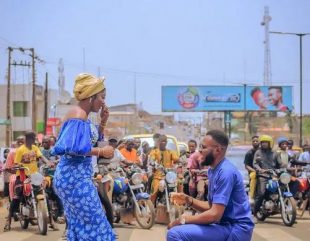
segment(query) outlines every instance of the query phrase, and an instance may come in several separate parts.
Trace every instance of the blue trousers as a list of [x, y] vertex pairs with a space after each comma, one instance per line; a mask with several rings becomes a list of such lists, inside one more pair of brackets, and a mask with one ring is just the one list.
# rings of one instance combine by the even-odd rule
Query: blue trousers
[[167, 241], [250, 241], [251, 239], [254, 226], [246, 224], [233, 224], [235, 225], [227, 224], [214, 224], [204, 225], [188, 224], [176, 226], [169, 230], [167, 234]]

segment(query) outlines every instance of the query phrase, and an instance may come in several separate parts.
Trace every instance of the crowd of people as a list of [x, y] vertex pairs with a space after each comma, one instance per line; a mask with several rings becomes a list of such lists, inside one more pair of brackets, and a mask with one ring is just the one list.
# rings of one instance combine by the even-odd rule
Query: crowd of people
[[[113, 224], [112, 210], [103, 210], [98, 192], [93, 182], [93, 177], [99, 173], [98, 164], [102, 162], [112, 167], [119, 166], [137, 165], [147, 173], [154, 162], [166, 168], [176, 168], [178, 174], [177, 185], [177, 193], [172, 193], [170, 198], [175, 205], [183, 205], [198, 212], [196, 215], [184, 215], [168, 224], [167, 241], [198, 240], [251, 240], [254, 225], [250, 203], [254, 205], [253, 214], [255, 216], [261, 204], [266, 186], [266, 180], [259, 177], [258, 173], [263, 175], [265, 170], [285, 167], [294, 176], [298, 171], [298, 161], [309, 161], [309, 146], [304, 147], [305, 151], [299, 155], [292, 150], [293, 142], [283, 137], [278, 140], [278, 150], [273, 152], [273, 140], [269, 135], [253, 136], [252, 141], [253, 148], [246, 153], [244, 163], [249, 173], [250, 183], [249, 198], [246, 193], [243, 182], [243, 178], [238, 170], [225, 156], [230, 141], [224, 132], [217, 130], [210, 130], [198, 143], [194, 140], [188, 140], [188, 151], [179, 155], [174, 151], [167, 149], [167, 136], [162, 134], [153, 134], [154, 146], [136, 139], [122, 140], [114, 136], [105, 137], [104, 132], [109, 116], [109, 111], [105, 103], [106, 92], [104, 80], [89, 74], [79, 74], [75, 80], [74, 93], [78, 103], [66, 114], [60, 131], [57, 137], [45, 136], [40, 144], [36, 142], [36, 136], [34, 132], [28, 132], [16, 139], [16, 148], [11, 149], [6, 155], [5, 171], [5, 194], [10, 200], [10, 206], [5, 231], [9, 231], [11, 227], [11, 220], [21, 201], [23, 177], [12, 169], [15, 165], [23, 165], [27, 167], [26, 176], [40, 171], [40, 167], [46, 165], [50, 167], [57, 165], [53, 181], [53, 193], [57, 200], [58, 212], [57, 222], [62, 223], [66, 221], [67, 227], [66, 238], [71, 241], [80, 240], [113, 240], [117, 239]], [[161, 172], [155, 169], [149, 177], [146, 187], [151, 196], [151, 200], [155, 205], [160, 181], [165, 178]], [[109, 174], [107, 178], [111, 186], [105, 190], [109, 201], [112, 202], [113, 176]], [[100, 122], [96, 125], [89, 120], [88, 116], [92, 111], [100, 114]], [[298, 185], [296, 180], [289, 183], [293, 195]], [[57, 229], [56, 223], [51, 228]]]

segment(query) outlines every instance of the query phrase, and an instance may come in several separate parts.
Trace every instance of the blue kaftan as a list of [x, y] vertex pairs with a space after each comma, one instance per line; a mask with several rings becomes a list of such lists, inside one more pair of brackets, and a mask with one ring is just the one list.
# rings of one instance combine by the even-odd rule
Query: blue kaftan
[[84, 156], [91, 151], [92, 145], [92, 134], [89, 120], [85, 121], [80, 119], [68, 119], [63, 125], [53, 151], [54, 154], [61, 155], [61, 160], [57, 167], [54, 177], [54, 185], [57, 193], [60, 197], [64, 205], [65, 213], [68, 224], [68, 233], [67, 237], [69, 241], [110, 241], [115, 240], [115, 236], [110, 225], [107, 220], [104, 212], [95, 186], [92, 181], [92, 173], [91, 156]]

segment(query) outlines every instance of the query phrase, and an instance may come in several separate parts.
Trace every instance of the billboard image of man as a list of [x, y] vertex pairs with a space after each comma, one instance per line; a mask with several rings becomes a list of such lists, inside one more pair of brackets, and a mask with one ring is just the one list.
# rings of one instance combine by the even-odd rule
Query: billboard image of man
[[283, 111], [288, 111], [288, 107], [287, 106], [283, 104], [282, 91], [282, 87], [280, 86], [270, 86], [268, 89], [268, 98], [271, 105], [275, 106], [278, 110]]
[[268, 101], [264, 94], [264, 92], [258, 87], [256, 87], [252, 89], [251, 94], [252, 98], [255, 103], [259, 108], [261, 110], [265, 110], [267, 109]]

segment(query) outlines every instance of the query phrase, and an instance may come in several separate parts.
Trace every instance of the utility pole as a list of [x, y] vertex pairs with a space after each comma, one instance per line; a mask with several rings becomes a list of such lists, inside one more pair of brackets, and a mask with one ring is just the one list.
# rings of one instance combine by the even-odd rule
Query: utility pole
[[310, 33], [300, 33], [286, 32], [270, 31], [270, 33], [275, 34], [290, 35], [294, 35], [299, 37], [299, 64], [300, 74], [299, 72], [300, 78], [300, 89], [299, 87], [300, 93], [300, 116], [299, 135], [299, 143], [301, 147], [303, 144], [303, 135], [302, 131], [303, 123], [303, 84], [303, 71], [302, 52], [302, 38], [305, 36], [310, 35]]
[[270, 52], [269, 31], [269, 23], [271, 20], [272, 19], [270, 15], [269, 14], [269, 7], [267, 6], [265, 6], [265, 11], [264, 15], [263, 20], [261, 23], [262, 27], [263, 25], [265, 29], [265, 39], [264, 43], [265, 47], [264, 60], [264, 85], [267, 86], [271, 85], [271, 70], [270, 65], [271, 67]]
[[6, 147], [10, 147], [9, 146], [11, 142], [11, 128], [12, 130], [11, 124], [12, 126], [11, 117], [11, 79], [11, 52], [14, 50], [10, 47], [8, 47], [8, 64], [7, 83], [7, 105], [6, 112], [7, 116], [6, 135]]
[[[7, 85], [7, 119], [9, 126], [6, 127], [6, 145], [9, 146], [11, 141], [12, 131], [11, 107], [11, 65], [17, 66], [28, 67], [32, 66], [32, 128], [35, 132], [36, 128], [36, 122], [37, 112], [36, 107], [37, 109], [36, 102], [36, 89], [35, 68], [35, 60], [37, 60], [42, 63], [45, 62], [39, 58], [35, 54], [34, 48], [28, 48], [18, 47], [20, 48], [12, 47], [8, 47], [8, 64]], [[32, 59], [32, 64], [28, 63], [25, 61], [20, 61], [20, 64], [15, 61], [12, 63], [11, 57], [14, 50], [17, 50], [23, 53], [25, 53], [25, 51], [30, 51], [29, 55]]]
[[32, 60], [32, 130], [35, 131], [36, 131], [36, 119], [37, 115], [36, 106], [36, 87], [35, 70], [35, 55], [34, 48], [30, 48]]
[[47, 117], [48, 119], [48, 74], [46, 71], [45, 78], [45, 86], [44, 101], [44, 133], [46, 136]]

